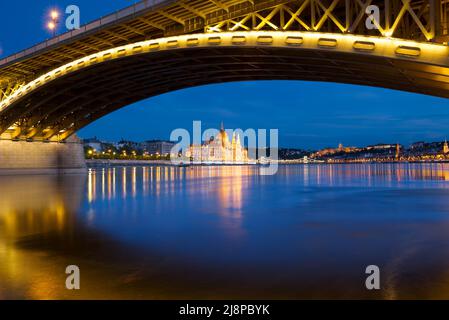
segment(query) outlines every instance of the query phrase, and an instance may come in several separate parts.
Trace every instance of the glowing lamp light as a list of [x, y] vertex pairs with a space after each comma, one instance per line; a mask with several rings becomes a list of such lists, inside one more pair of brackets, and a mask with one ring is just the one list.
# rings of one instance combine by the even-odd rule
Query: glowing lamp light
[[56, 25], [55, 23], [51, 21], [51, 23], [50, 21], [47, 25], [48, 29], [53, 31], [54, 29], [55, 31]]
[[59, 20], [60, 14], [58, 10], [54, 9], [49, 12], [49, 17], [52, 19], [47, 23], [47, 27], [53, 34], [54, 37], [56, 32], [56, 31]]
[[50, 17], [54, 20], [58, 19], [59, 15], [59, 12], [55, 10], [52, 10], [50, 14]]

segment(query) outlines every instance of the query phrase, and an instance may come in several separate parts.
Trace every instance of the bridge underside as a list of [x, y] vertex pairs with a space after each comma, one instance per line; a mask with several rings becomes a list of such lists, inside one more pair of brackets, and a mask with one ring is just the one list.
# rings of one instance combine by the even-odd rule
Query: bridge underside
[[[449, 98], [449, 0], [170, 0], [144, 0], [122, 10], [11, 56], [0, 60], [0, 137], [14, 140], [64, 140], [81, 128], [110, 112], [137, 101], [174, 90], [212, 83], [251, 80], [295, 80], [326, 81], [382, 87]], [[372, 4], [380, 11], [374, 28], [366, 28], [366, 23]]]
[[[144, 52], [93, 64], [59, 77], [31, 91], [12, 103], [0, 113], [1, 124], [0, 131], [5, 136], [12, 139], [55, 140], [64, 140], [86, 125], [122, 107], [146, 98], [180, 89], [207, 84], [251, 80], [300, 80], [334, 82], [381, 87], [425, 94], [449, 98], [449, 68], [431, 64], [416, 57], [401, 58], [399, 54], [395, 57], [369, 54], [364, 50], [338, 50], [332, 47], [332, 40], [323, 38], [330, 43], [322, 43], [314, 49], [296, 45], [284, 46], [272, 46], [265, 43], [251, 44], [212, 45], [208, 46], [177, 48]], [[369, 46], [370, 42], [366, 40], [362, 45]]]

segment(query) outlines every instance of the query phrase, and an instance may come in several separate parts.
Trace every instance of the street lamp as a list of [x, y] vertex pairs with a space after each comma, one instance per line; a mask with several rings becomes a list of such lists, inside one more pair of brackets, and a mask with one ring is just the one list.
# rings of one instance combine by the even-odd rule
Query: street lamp
[[56, 10], [52, 10], [49, 15], [51, 19], [52, 20], [48, 22], [47, 26], [49, 30], [53, 33], [53, 38], [56, 34], [57, 28], [59, 21], [59, 12]]
[[52, 19], [53, 20], [57, 20], [59, 16], [59, 15], [58, 11], [54, 10], [52, 10], [50, 14], [50, 15]]

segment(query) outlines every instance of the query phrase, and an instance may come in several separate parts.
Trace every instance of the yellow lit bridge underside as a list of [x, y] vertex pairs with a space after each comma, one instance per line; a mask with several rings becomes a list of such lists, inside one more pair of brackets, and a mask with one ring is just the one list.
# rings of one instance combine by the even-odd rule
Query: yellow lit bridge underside
[[[230, 48], [253, 47], [263, 48], [272, 47], [286, 48], [347, 53], [369, 57], [378, 57], [400, 61], [418, 63], [421, 67], [415, 71], [419, 76], [419, 81], [438, 81], [440, 90], [448, 90], [449, 97], [449, 47], [444, 45], [401, 40], [392, 38], [307, 32], [267, 31], [248, 31], [242, 32], [195, 34], [157, 39], [134, 43], [96, 53], [74, 61], [53, 70], [22, 86], [0, 102], [0, 116], [34, 91], [56, 81], [60, 78], [82, 70], [105, 62], [148, 53], [197, 48], [226, 47]], [[73, 133], [65, 134], [62, 129], [58, 134], [62, 134], [64, 138]]]

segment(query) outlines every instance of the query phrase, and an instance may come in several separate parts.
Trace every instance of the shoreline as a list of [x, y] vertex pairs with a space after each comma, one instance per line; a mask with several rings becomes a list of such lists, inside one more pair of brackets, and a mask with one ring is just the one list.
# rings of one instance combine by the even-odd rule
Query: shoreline
[[191, 163], [177, 164], [173, 163], [169, 160], [114, 160], [92, 159], [86, 159], [86, 164], [88, 168], [103, 167], [126, 166], [144, 165], [145, 166], [164, 166], [173, 167], [208, 166], [235, 166], [250, 165], [252, 166], [260, 164], [255, 163], [218, 163]]
[[[201, 163], [195, 163], [175, 164], [168, 160], [114, 160], [92, 159], [86, 159], [86, 164], [88, 168], [105, 167], [132, 166], [156, 166], [179, 167], [189, 167], [212, 166], [262, 166], [265, 164], [253, 163]], [[449, 160], [435, 161], [392, 161], [352, 162], [312, 162], [306, 163], [298, 161], [291, 161], [287, 160], [285, 161], [279, 161], [277, 165], [346, 165], [350, 164], [354, 165], [359, 164], [359, 165], [368, 164], [428, 164], [449, 163]]]

